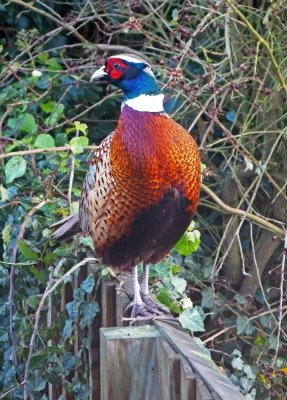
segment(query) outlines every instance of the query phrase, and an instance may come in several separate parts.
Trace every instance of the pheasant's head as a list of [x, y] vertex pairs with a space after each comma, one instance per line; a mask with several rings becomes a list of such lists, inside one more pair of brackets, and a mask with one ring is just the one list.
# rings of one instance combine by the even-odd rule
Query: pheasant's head
[[[163, 99], [159, 85], [154, 75], [151, 70], [151, 66], [148, 62], [137, 56], [128, 54], [119, 54], [121, 55], [112, 56], [107, 59], [104, 66], [98, 69], [91, 77], [91, 81], [97, 80], [106, 81], [120, 88], [124, 93], [124, 103], [140, 111], [148, 111], [159, 112], [163, 111], [162, 103]], [[147, 104], [149, 101], [149, 106], [145, 107], [142, 102]], [[154, 102], [154, 107], [150, 104]], [[133, 106], [136, 102], [137, 104]]]

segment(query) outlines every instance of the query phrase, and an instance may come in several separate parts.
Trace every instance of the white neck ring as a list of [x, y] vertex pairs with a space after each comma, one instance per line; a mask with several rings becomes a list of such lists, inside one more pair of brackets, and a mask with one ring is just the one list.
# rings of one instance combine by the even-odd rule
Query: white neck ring
[[122, 110], [125, 105], [126, 105], [133, 109], [137, 111], [146, 112], [164, 112], [163, 103], [164, 95], [162, 94], [154, 95], [150, 95], [142, 94], [134, 98], [123, 101], [122, 106]]

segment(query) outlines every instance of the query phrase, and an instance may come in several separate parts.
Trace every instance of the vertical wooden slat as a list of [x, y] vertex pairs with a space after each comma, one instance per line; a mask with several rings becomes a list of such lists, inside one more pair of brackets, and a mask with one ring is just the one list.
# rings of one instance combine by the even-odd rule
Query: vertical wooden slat
[[102, 327], [115, 327], [116, 325], [116, 286], [113, 282], [108, 280], [109, 281], [102, 281], [101, 286], [101, 303]]
[[[116, 326], [120, 327], [129, 325], [128, 324], [128, 322], [124, 322], [123, 323], [122, 318], [125, 314], [126, 309], [128, 305], [131, 301], [128, 296], [127, 294], [121, 285], [118, 285], [116, 291]], [[131, 278], [132, 277], [124, 275], [126, 276], [118, 276], [122, 283], [124, 283], [123, 287], [128, 289], [127, 290], [131, 291]]]
[[[47, 322], [47, 326], [48, 330], [51, 326], [52, 324], [52, 295], [49, 295], [48, 298], [48, 303]], [[48, 398], [49, 400], [53, 400], [54, 394], [54, 389], [52, 384], [50, 382], [48, 385]], [[53, 344], [52, 340], [48, 340], [47, 345], [47, 347], [51, 347]]]
[[177, 355], [173, 350], [165, 339], [159, 336], [158, 335], [157, 340], [158, 380], [158, 399], [165, 400], [180, 400], [180, 361]]
[[[61, 311], [66, 311], [66, 304], [72, 301], [73, 299], [73, 291], [72, 286], [70, 282], [67, 282], [65, 285], [63, 291], [62, 289], [61, 304]], [[68, 377], [62, 378], [62, 386], [61, 391], [63, 399], [72, 400], [70, 396], [67, 392], [65, 386], [65, 381], [66, 379], [70, 381], [71, 381], [71, 376], [69, 375]], [[56, 398], [60, 397], [59, 396], [58, 393]]]
[[[197, 376], [196, 383], [196, 400], [213, 400], [213, 398], [211, 394], [202, 380], [198, 377]], [[231, 398], [230, 400], [232, 400]]]
[[178, 355], [180, 362], [180, 400], [196, 400], [196, 384], [195, 375], [190, 365], [186, 359], [183, 354], [178, 354]]
[[[79, 349], [79, 331], [78, 326], [79, 322], [79, 318], [78, 317], [75, 321], [74, 337], [73, 346], [73, 354], [75, 355], [78, 353]], [[80, 286], [79, 279], [81, 283], [81, 279], [80, 275], [83, 270], [84, 269], [82, 269], [78, 271], [78, 274], [74, 274], [72, 275], [73, 285], [73, 290], [76, 290]], [[79, 374], [78, 373], [78, 369], [76, 368], [73, 374], [74, 378], [78, 378]]]

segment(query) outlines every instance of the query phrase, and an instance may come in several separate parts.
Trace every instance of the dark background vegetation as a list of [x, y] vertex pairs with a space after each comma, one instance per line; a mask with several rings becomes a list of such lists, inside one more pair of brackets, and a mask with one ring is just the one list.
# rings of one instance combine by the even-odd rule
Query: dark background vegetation
[[[108, 268], [96, 275], [91, 263], [84, 262], [77, 268], [89, 247], [89, 240], [79, 237], [69, 242], [57, 243], [51, 239], [49, 225], [76, 210], [91, 150], [85, 146], [97, 144], [115, 128], [120, 112], [121, 94], [115, 88], [89, 83], [90, 76], [109, 54], [130, 52], [148, 57], [166, 95], [166, 110], [193, 134], [199, 144], [205, 168], [200, 206], [195, 221], [201, 236], [201, 245], [194, 254], [186, 256], [181, 247], [151, 270], [154, 293], [175, 312], [180, 314], [182, 324], [199, 337], [209, 349], [214, 360], [225, 369], [249, 400], [286, 399], [287, 341], [286, 263], [287, 167], [287, 61], [287, 1], [250, 0], [234, 1], [197, 0], [71, 1], [62, 0], [34, 1], [9, 0], [0, 2], [0, 160], [1, 164], [0, 199], [1, 260], [0, 269], [0, 399], [50, 399], [52, 388], [58, 387], [59, 398], [90, 399], [97, 383], [91, 377], [94, 353], [90, 352], [96, 329], [95, 318], [100, 312], [97, 297], [99, 279], [109, 277]], [[190, 254], [198, 244], [198, 233], [193, 231], [190, 235]]]

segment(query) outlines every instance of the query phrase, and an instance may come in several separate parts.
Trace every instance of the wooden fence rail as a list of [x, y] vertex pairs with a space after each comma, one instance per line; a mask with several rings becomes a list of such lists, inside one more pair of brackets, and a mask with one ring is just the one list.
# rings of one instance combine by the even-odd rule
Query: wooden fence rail
[[102, 306], [102, 327], [100, 333], [101, 400], [244, 400], [244, 397], [197, 343], [176, 321], [156, 321], [151, 325], [130, 327], [124, 326], [122, 321], [123, 311], [129, 300], [124, 291], [111, 282], [107, 281], [102, 284], [101, 298]]

